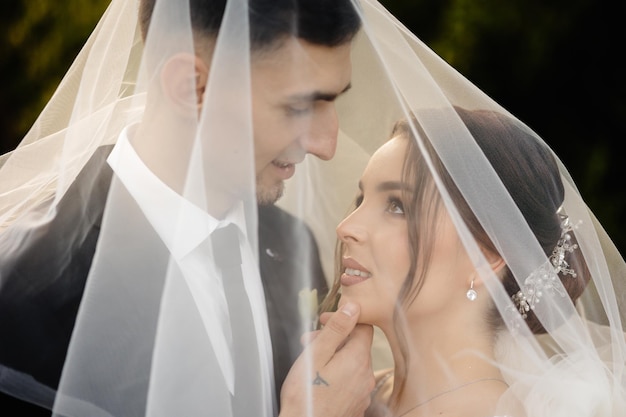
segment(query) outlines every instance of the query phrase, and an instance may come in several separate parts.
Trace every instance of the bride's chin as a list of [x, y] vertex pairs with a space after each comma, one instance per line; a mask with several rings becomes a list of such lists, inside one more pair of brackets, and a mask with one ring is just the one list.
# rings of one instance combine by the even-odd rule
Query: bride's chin
[[338, 301], [337, 310], [338, 310], [345, 304], [349, 301], [358, 305], [359, 305], [360, 309], [359, 317], [357, 323], [371, 325], [375, 326], [380, 327], [379, 324], [381, 324], [383, 318], [379, 317], [375, 310], [368, 308], [368, 304], [358, 297], [342, 295]]

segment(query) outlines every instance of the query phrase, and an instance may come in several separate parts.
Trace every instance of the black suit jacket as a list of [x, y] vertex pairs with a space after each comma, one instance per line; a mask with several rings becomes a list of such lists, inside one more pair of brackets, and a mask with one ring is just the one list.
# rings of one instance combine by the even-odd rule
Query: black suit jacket
[[316, 242], [308, 227], [300, 220], [274, 205], [259, 207], [259, 246], [260, 268], [266, 300], [274, 362], [274, 372], [278, 397], [283, 382], [291, 366], [302, 350], [300, 337], [304, 331], [311, 330], [302, 328], [298, 305], [299, 291], [305, 288], [316, 288], [318, 292], [318, 302], [327, 293], [328, 289], [320, 261]]
[[[60, 202], [57, 215], [51, 222], [38, 228], [35, 243], [17, 259], [0, 252], [0, 281], [4, 284], [0, 294], [0, 364], [33, 376], [41, 383], [53, 388], [57, 388], [75, 320], [99, 234], [99, 229], [112, 174], [105, 160], [112, 147], [101, 147], [93, 156]], [[326, 282], [319, 259], [317, 246], [311, 232], [303, 222], [274, 205], [259, 207], [259, 249], [260, 267], [266, 300], [272, 345], [277, 396], [289, 369], [301, 350], [300, 339], [301, 331], [298, 309], [298, 292], [309, 283], [301, 279], [306, 270], [310, 271], [311, 283], [321, 296], [327, 292]], [[50, 416], [49, 410], [0, 394], [0, 415], [11, 409], [16, 416]], [[51, 406], [52, 396], [41, 400]], [[5, 235], [6, 243], [11, 239], [11, 235]], [[0, 367], [0, 379], [3, 371]]]

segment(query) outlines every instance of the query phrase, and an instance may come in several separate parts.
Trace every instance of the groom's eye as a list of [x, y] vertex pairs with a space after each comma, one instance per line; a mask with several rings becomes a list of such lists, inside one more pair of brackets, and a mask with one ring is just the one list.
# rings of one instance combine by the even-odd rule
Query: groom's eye
[[286, 107], [287, 115], [291, 117], [295, 117], [302, 116], [308, 114], [311, 110], [311, 105], [301, 105], [293, 106], [295, 105], [291, 105]]

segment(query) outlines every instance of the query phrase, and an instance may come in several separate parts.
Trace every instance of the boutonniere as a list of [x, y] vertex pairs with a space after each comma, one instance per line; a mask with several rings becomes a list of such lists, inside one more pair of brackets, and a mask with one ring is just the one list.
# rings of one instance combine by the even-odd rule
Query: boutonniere
[[304, 288], [299, 293], [298, 305], [301, 322], [305, 323], [305, 327], [308, 331], [316, 329], [318, 320], [318, 311], [319, 307], [318, 302], [318, 294], [317, 289]]

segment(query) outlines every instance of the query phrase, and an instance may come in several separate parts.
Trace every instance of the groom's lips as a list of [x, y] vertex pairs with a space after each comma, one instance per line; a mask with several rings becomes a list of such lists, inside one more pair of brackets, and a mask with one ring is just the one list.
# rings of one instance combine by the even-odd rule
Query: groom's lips
[[295, 171], [295, 163], [276, 161], [272, 161], [272, 165], [277, 173], [277, 174], [282, 180], [286, 180], [290, 178], [294, 175]]

